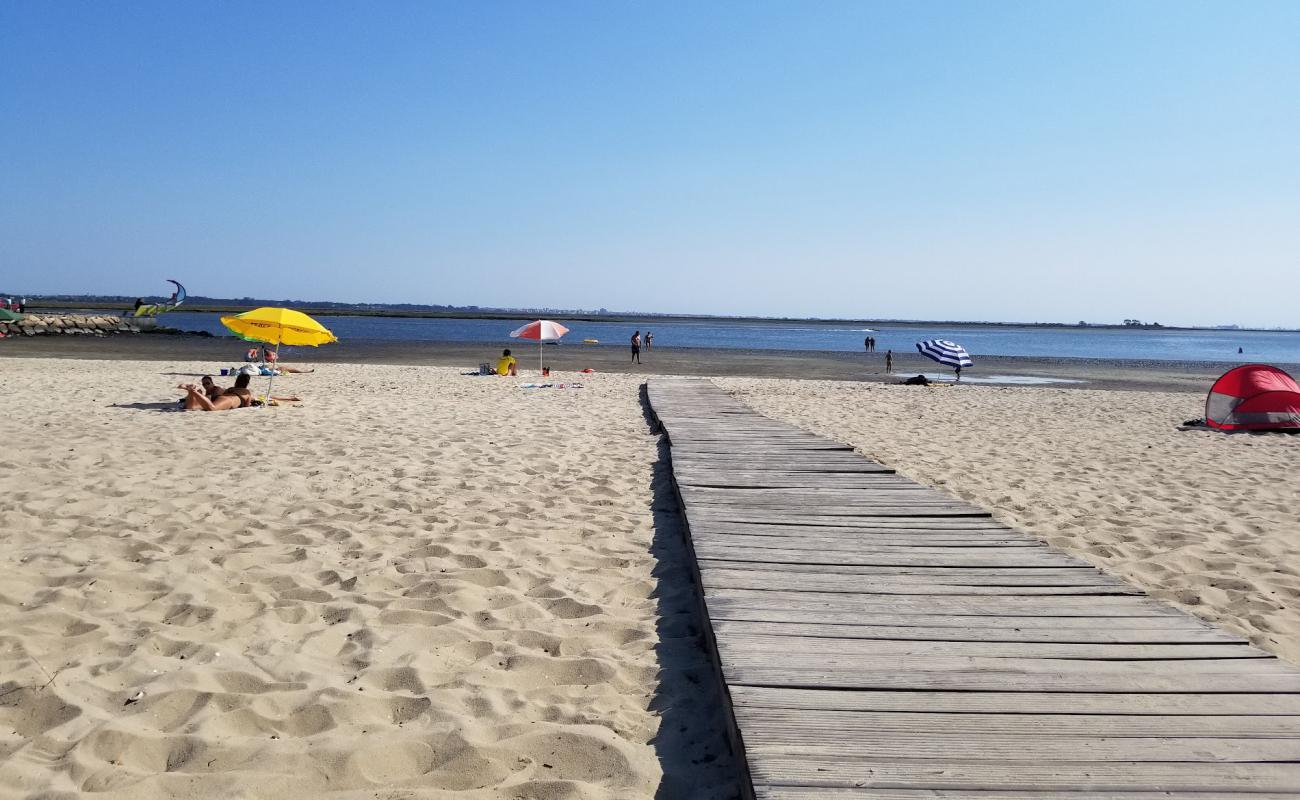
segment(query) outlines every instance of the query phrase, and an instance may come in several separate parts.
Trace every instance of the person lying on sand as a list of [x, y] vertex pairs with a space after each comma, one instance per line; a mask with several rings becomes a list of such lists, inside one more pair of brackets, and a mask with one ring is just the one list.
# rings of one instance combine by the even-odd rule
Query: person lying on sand
[[[251, 375], [241, 374], [237, 378], [233, 387], [224, 389], [215, 383], [210, 376], [204, 376], [200, 386], [189, 384], [181, 384], [177, 387], [186, 390], [187, 395], [182, 402], [185, 410], [195, 410], [214, 411], [253, 406], [262, 404], [254, 396], [248, 386], [251, 380]], [[274, 396], [269, 399], [273, 402], [302, 402], [298, 396]]]
[[221, 393], [214, 398], [209, 397], [202, 386], [193, 384], [179, 384], [178, 387], [187, 393], [182, 402], [183, 408], [188, 411], [192, 410], [213, 411], [227, 410], [251, 405], [251, 395], [247, 403], [238, 395]]

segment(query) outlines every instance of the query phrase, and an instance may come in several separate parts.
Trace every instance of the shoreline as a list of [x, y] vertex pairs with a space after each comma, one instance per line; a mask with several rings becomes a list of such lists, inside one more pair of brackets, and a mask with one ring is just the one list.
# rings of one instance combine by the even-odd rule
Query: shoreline
[[[389, 304], [358, 304], [330, 305], [329, 301], [287, 304], [291, 309], [315, 316], [354, 317], [381, 317], [401, 319], [449, 319], [532, 320], [549, 315], [575, 321], [634, 323], [708, 322], [712, 324], [730, 324], [823, 325], [827, 326], [866, 325], [882, 328], [925, 326], [952, 326], [988, 328], [1179, 331], [1259, 333], [1264, 332], [1298, 333], [1300, 328], [1243, 326], [1167, 325], [1152, 322], [1130, 325], [1103, 322], [1081, 324], [1076, 322], [897, 319], [817, 318], [749, 316], [736, 316], [644, 311], [585, 312], [574, 310], [536, 309], [404, 308]], [[28, 310], [32, 313], [65, 313], [76, 310], [125, 313], [132, 308], [129, 300], [94, 301], [79, 302], [70, 300], [32, 304]], [[198, 313], [241, 313], [262, 306], [285, 306], [287, 301], [263, 300], [251, 304], [215, 299], [209, 302], [188, 302], [176, 311]], [[141, 298], [150, 303], [164, 303], [168, 298], [154, 295]]]
[[[628, 364], [628, 349], [621, 345], [565, 345], [545, 347], [546, 364], [557, 371], [576, 372], [588, 367], [602, 373], [719, 377], [756, 377], [894, 383], [917, 373], [933, 374], [947, 371], [916, 353], [896, 353], [894, 374], [884, 372], [884, 353], [667, 347], [642, 352], [643, 364]], [[1184, 362], [994, 356], [984, 356], [966, 376], [976, 379], [997, 375], [1026, 376], [1061, 381], [1041, 384], [1044, 388], [1106, 389], [1157, 391], [1206, 391], [1216, 378], [1239, 362]], [[33, 337], [0, 343], [0, 358], [51, 358], [147, 361], [212, 361], [214, 374], [220, 367], [240, 364], [244, 343], [234, 338], [160, 334], [107, 337]], [[472, 371], [482, 362], [494, 362], [501, 349], [509, 346], [518, 357], [525, 376], [537, 370], [537, 346], [523, 342], [394, 342], [353, 340], [318, 348], [289, 348], [282, 358], [289, 364], [360, 364], [455, 367]]]

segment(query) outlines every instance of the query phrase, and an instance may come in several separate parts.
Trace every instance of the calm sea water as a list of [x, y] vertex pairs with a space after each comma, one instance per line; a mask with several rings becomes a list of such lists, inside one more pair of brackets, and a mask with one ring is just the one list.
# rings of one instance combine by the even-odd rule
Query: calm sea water
[[[914, 351], [915, 342], [940, 337], [961, 343], [976, 359], [983, 355], [1189, 361], [1259, 361], [1275, 363], [1300, 363], [1300, 332], [1115, 330], [924, 325], [882, 325], [876, 329], [877, 350]], [[802, 323], [743, 323], [696, 321], [651, 321], [638, 327], [640, 331], [653, 330], [655, 347], [702, 347], [862, 352], [866, 328]], [[508, 333], [524, 323], [508, 320], [320, 316], [316, 317], [342, 340], [510, 343]], [[626, 345], [637, 325], [624, 323], [565, 321], [571, 330], [563, 342], [576, 344], [585, 339], [598, 339], [603, 344]], [[229, 336], [216, 314], [176, 312], [162, 316], [163, 325]]]

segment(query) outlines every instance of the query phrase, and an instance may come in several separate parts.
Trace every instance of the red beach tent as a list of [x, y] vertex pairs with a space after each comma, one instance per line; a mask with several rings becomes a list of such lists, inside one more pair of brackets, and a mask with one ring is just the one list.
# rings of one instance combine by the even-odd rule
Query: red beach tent
[[1285, 371], [1269, 365], [1251, 364], [1237, 367], [1222, 375], [1211, 388], [1207, 397], [1205, 418], [1207, 426], [1223, 430], [1242, 430], [1246, 431], [1300, 429], [1300, 385]]

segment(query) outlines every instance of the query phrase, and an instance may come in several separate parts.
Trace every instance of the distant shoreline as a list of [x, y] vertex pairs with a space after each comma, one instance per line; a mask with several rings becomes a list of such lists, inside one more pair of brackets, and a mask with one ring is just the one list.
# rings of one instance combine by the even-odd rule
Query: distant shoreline
[[[187, 303], [177, 309], [177, 313], [239, 313], [260, 306], [282, 304], [308, 314], [324, 316], [457, 319], [531, 320], [548, 315], [557, 319], [593, 322], [707, 322], [713, 324], [731, 324], [818, 325], [827, 326], [850, 325], [871, 327], [936, 326], [1040, 329], [1194, 331], [1225, 333], [1300, 333], [1300, 328], [1210, 327], [1150, 324], [1134, 325], [1095, 323], [959, 321], [953, 320], [863, 319], [693, 315], [646, 312], [574, 313], [554, 310], [470, 309], [427, 310], [386, 307], [377, 303], [376, 307], [338, 306], [268, 300], [245, 304], [224, 301]], [[42, 300], [28, 305], [31, 312], [64, 312], [75, 309], [124, 312], [131, 309], [132, 304], [117, 300], [55, 301]], [[165, 302], [164, 297], [145, 297], [146, 302]]]
[[[624, 345], [578, 345], [546, 348], [546, 364], [559, 373], [574, 373], [587, 367], [601, 373], [776, 378], [894, 383], [917, 373], [944, 373], [944, 369], [913, 352], [896, 352], [894, 374], [884, 373], [884, 353], [679, 347], [663, 347], [643, 352], [643, 365], [631, 365]], [[1205, 392], [1216, 377], [1239, 362], [1184, 362], [1052, 357], [984, 356], [967, 376], [1024, 375], [1082, 383], [1048, 383], [1042, 388], [1071, 389], [1112, 389]], [[106, 337], [34, 337], [0, 342], [0, 358], [21, 357], [148, 361], [206, 362], [208, 373], [241, 363], [245, 343], [234, 338], [165, 334], [140, 334]], [[287, 363], [336, 363], [458, 367], [471, 372], [500, 353], [501, 342], [368, 341], [344, 341], [318, 348], [293, 348], [285, 359]], [[520, 364], [525, 376], [537, 374], [537, 347], [519, 347]]]

